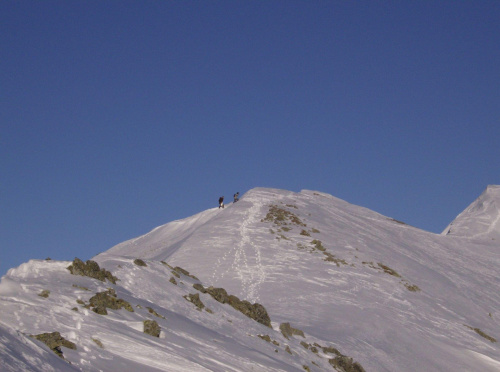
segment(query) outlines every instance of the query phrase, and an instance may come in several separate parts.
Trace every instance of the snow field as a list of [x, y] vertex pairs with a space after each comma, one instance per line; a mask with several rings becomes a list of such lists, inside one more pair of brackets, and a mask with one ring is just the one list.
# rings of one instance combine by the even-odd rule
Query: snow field
[[[451, 224], [453, 233], [446, 235], [432, 234], [326, 194], [314, 191], [291, 192], [282, 190], [258, 188], [248, 192], [238, 202], [223, 209], [213, 208], [188, 218], [157, 227], [147, 234], [120, 244], [94, 258], [101, 266], [120, 279], [116, 285], [70, 274], [66, 267], [71, 263], [34, 260], [10, 270], [0, 283], [0, 369], [11, 364], [34, 370], [47, 370], [37, 366], [63, 366], [61, 370], [96, 371], [100, 370], [187, 371], [303, 371], [306, 365], [312, 371], [333, 370], [328, 361], [333, 355], [308, 351], [300, 341], [310, 345], [332, 346], [359, 362], [368, 371], [498, 371], [500, 357], [498, 343], [491, 341], [500, 337], [499, 313], [500, 303], [500, 256], [495, 238], [500, 230], [498, 208], [500, 188], [489, 186], [486, 192]], [[221, 287], [239, 298], [264, 305], [271, 318], [274, 330], [264, 326], [192, 287], [201, 281], [204, 286]], [[108, 310], [109, 315], [99, 315], [83, 306], [95, 293], [114, 288], [117, 297], [129, 302], [135, 311]], [[62, 349], [71, 366], [26, 335], [57, 331], [77, 345], [77, 350]], [[296, 336], [288, 340], [279, 332], [279, 324], [287, 322], [305, 332], [305, 338]], [[161, 328], [160, 338], [142, 333], [144, 319], [156, 320]], [[202, 311], [184, 298], [195, 293], [206, 307]], [[181, 266], [200, 280], [174, 272], [174, 266]], [[133, 262], [138, 257], [148, 265], [139, 267]], [[274, 344], [257, 336], [268, 335]], [[50, 291], [47, 298], [39, 296], [44, 290]]]

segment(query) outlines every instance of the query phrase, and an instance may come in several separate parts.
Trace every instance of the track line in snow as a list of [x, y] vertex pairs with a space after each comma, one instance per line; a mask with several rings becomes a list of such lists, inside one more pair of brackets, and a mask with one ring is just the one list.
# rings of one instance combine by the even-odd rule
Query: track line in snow
[[[247, 294], [249, 301], [260, 302], [259, 291], [260, 287], [265, 281], [267, 276], [265, 268], [262, 262], [262, 254], [260, 246], [254, 243], [251, 235], [253, 226], [260, 221], [261, 213], [262, 208], [271, 203], [277, 203], [285, 197], [280, 194], [277, 198], [269, 199], [265, 198], [257, 200], [251, 200], [252, 206], [247, 211], [239, 230], [241, 237], [240, 241], [236, 248], [237, 253], [233, 262], [233, 265], [237, 272], [237, 274], [242, 282], [243, 289]], [[248, 259], [247, 255], [256, 262], [251, 266], [248, 263]]]
[[[259, 222], [261, 217], [261, 210], [265, 205], [269, 204], [270, 200], [249, 200], [253, 205], [244, 211], [238, 231], [240, 237], [237, 242], [220, 257], [217, 260], [211, 277], [214, 284], [224, 278], [228, 274], [235, 277], [241, 284], [241, 291], [247, 295], [247, 300], [255, 302], [259, 301], [259, 289], [266, 279], [266, 274], [264, 266], [262, 263], [262, 255], [261, 248], [253, 242], [252, 235], [255, 224]], [[220, 238], [210, 242], [211, 247], [228, 247]]]
[[[223, 278], [228, 271], [228, 269], [222, 272], [220, 271], [220, 267], [225, 263], [228, 258], [236, 248], [234, 247], [230, 250], [225, 250], [225, 252], [222, 257], [218, 258], [216, 263], [211, 278], [212, 276], [212, 283], [214, 283]], [[210, 241], [210, 245], [212, 248], [216, 248], [216, 250], [222, 249], [224, 246], [222, 239], [218, 238], [217, 239]]]
[[[253, 202], [252, 207], [247, 210], [246, 215], [240, 229], [241, 240], [237, 246], [237, 253], [235, 257], [234, 265], [242, 282], [245, 292], [248, 292], [249, 300], [254, 301], [259, 301], [258, 290], [265, 279], [265, 272], [261, 260], [261, 252], [259, 247], [254, 244], [250, 236], [251, 230], [249, 226], [251, 226], [258, 221], [259, 216], [259, 212], [262, 206], [262, 202]], [[248, 265], [248, 261], [246, 253], [248, 245], [252, 248], [247, 251], [254, 255], [255, 263], [255, 267], [251, 267]], [[243, 259], [243, 266], [238, 261], [241, 256]]]

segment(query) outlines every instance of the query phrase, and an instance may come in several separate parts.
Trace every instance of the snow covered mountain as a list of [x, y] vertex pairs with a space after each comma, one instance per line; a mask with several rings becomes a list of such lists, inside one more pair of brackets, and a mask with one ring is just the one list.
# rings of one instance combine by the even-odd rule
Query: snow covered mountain
[[9, 271], [0, 282], [0, 370], [66, 371], [305, 371], [500, 371], [500, 349], [496, 340], [500, 335], [500, 270], [499, 221], [500, 186], [488, 186], [487, 190], [440, 235], [426, 232], [321, 192], [307, 191], [296, 193], [282, 190], [258, 188], [249, 191], [237, 203], [204, 211], [194, 216], [158, 227], [147, 234], [120, 244], [93, 258], [93, 262], [64, 262], [33, 260]]
[[500, 240], [500, 186], [496, 185], [489, 185], [485, 191], [472, 203], [444, 230], [442, 234], [478, 240]]

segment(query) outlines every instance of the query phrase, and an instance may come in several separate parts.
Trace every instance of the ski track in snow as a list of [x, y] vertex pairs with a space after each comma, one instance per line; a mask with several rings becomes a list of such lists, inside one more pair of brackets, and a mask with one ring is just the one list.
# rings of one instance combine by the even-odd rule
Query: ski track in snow
[[[248, 300], [254, 302], [260, 301], [259, 293], [259, 289], [266, 279], [266, 274], [264, 266], [262, 262], [261, 248], [253, 242], [251, 235], [252, 231], [251, 226], [260, 221], [260, 212], [263, 207], [268, 204], [271, 200], [264, 199], [262, 200], [251, 200], [252, 206], [247, 209], [242, 222], [239, 228], [239, 233], [241, 237], [231, 250], [227, 250], [222, 257], [217, 260], [211, 277], [214, 284], [228, 273], [233, 273], [240, 281], [242, 286], [241, 291], [246, 294]], [[213, 246], [228, 247], [222, 241], [218, 240], [210, 243]], [[222, 273], [220, 269], [226, 261], [232, 258], [232, 262]], [[279, 195], [278, 200], [284, 197]]]
[[[252, 230], [250, 226], [255, 224], [260, 221], [260, 212], [262, 208], [270, 203], [276, 203], [285, 197], [284, 195], [273, 195], [273, 199], [263, 198], [258, 200], [252, 199], [252, 207], [247, 209], [243, 222], [240, 227], [240, 231], [241, 238], [234, 249], [235, 252], [232, 267], [236, 272], [242, 283], [242, 291], [247, 294], [247, 300], [254, 302], [260, 302], [259, 289], [266, 279], [266, 272], [262, 261], [261, 248], [252, 241], [251, 234]], [[255, 262], [254, 266], [249, 266], [247, 255], [251, 253], [255, 254], [252, 258]], [[248, 249], [249, 245], [252, 248]]]
[[[220, 268], [222, 265], [227, 259], [227, 258], [235, 249], [234, 247], [230, 250], [226, 250], [224, 254], [220, 259], [219, 257], [216, 264], [215, 264], [213, 272], [211, 276], [212, 280], [212, 283], [216, 283], [218, 279], [223, 279], [228, 270], [226, 270], [221, 273], [220, 272]], [[210, 240], [209, 245], [217, 251], [224, 248], [224, 245], [221, 239]]]
[[[243, 284], [244, 284], [244, 289], [248, 294], [249, 300], [256, 302], [259, 301], [258, 290], [266, 278], [265, 271], [261, 261], [261, 252], [260, 247], [254, 244], [250, 236], [251, 229], [248, 227], [257, 222], [262, 203], [254, 202], [251, 208], [247, 210], [246, 216], [240, 228], [241, 239], [237, 247], [237, 253], [234, 264], [239, 256], [246, 258], [244, 264], [249, 277], [245, 282], [244, 273], [241, 269], [241, 266], [236, 266]], [[249, 245], [252, 247], [251, 251], [255, 253], [255, 268], [249, 268], [244, 248]]]
[[[253, 202], [252, 207], [247, 210], [239, 229], [239, 233], [241, 237], [238, 244], [234, 245], [231, 250], [227, 250], [222, 257], [218, 259], [212, 274], [212, 282], [216, 282], [221, 279], [229, 272], [234, 272], [241, 283], [242, 287], [242, 292], [248, 293], [248, 300], [257, 301], [258, 299], [257, 290], [265, 279], [265, 273], [261, 263], [261, 255], [260, 248], [251, 242], [250, 234], [251, 230], [249, 227], [258, 220], [258, 213], [263, 203]], [[255, 258], [256, 266], [255, 268], [249, 265], [249, 258], [246, 253], [255, 252], [255, 257], [250, 257], [250, 259]], [[221, 272], [220, 268], [231, 256], [233, 259], [231, 265]], [[221, 247], [228, 246], [219, 239], [211, 243], [212, 246]], [[252, 247], [248, 250], [248, 246]]]

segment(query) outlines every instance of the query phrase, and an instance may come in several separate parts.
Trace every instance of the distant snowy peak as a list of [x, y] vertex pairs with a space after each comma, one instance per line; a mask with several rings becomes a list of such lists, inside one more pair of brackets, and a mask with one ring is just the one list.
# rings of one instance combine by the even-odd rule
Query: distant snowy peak
[[489, 185], [483, 193], [460, 214], [456, 218], [441, 234], [444, 235], [461, 237], [473, 239], [488, 240], [496, 240], [500, 241], [500, 185]]

